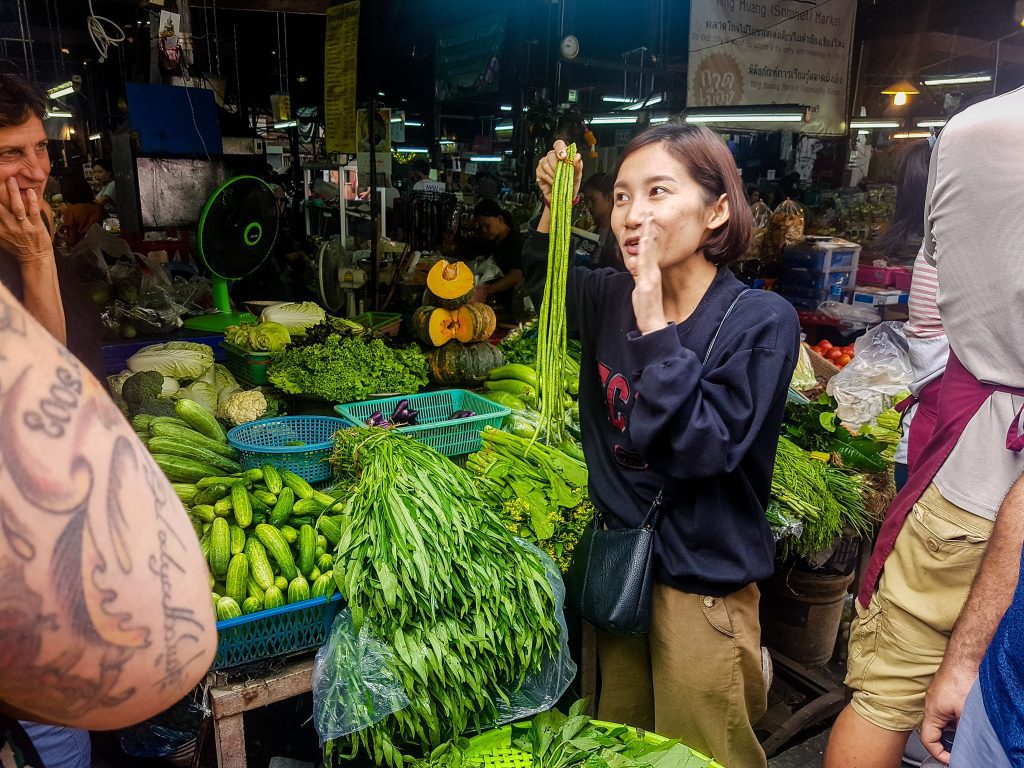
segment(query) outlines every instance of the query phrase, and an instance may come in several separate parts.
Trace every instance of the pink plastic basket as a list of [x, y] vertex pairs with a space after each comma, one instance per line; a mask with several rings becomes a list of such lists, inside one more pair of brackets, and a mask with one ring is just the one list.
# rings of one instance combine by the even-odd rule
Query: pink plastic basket
[[868, 265], [860, 265], [857, 271], [857, 284], [881, 287], [892, 287], [902, 290], [909, 290], [912, 274], [909, 270], [901, 267], [879, 267]]

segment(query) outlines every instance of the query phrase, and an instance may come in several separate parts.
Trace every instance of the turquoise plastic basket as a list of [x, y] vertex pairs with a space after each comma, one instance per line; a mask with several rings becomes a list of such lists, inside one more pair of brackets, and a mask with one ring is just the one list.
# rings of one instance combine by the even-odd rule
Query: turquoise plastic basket
[[[279, 469], [291, 471], [311, 483], [323, 482], [331, 478], [331, 468], [328, 462], [333, 446], [332, 438], [335, 432], [351, 425], [344, 419], [330, 416], [295, 416], [264, 419], [234, 427], [227, 434], [228, 443], [240, 452], [240, 462], [245, 470], [270, 464]], [[289, 445], [289, 443], [302, 443], [302, 445]]]
[[335, 593], [329, 600], [320, 597], [217, 622], [218, 647], [212, 669], [218, 670], [256, 662], [318, 647], [326, 641], [342, 600], [341, 594]]
[[[408, 398], [410, 409], [419, 411], [418, 425], [398, 427], [399, 431], [431, 447], [444, 456], [457, 456], [472, 453], [481, 448], [481, 433], [485, 426], [500, 427], [504, 417], [511, 413], [510, 409], [467, 390], [453, 389], [415, 395], [391, 397], [336, 406], [335, 410], [351, 424], [364, 425], [373, 413], [378, 411], [388, 418], [400, 401]], [[469, 418], [454, 420], [449, 418], [452, 413], [461, 410], [471, 410], [478, 415]]]

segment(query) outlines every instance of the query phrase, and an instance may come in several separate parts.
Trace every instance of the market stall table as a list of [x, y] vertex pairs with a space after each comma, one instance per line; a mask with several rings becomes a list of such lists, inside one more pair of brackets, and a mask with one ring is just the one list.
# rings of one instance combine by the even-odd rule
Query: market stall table
[[288, 699], [311, 692], [314, 658], [308, 658], [287, 664], [280, 669], [237, 683], [225, 682], [222, 674], [212, 673], [206, 678], [210, 688], [210, 700], [213, 717], [217, 762], [218, 768], [246, 768], [247, 764], [244, 728], [244, 713]]

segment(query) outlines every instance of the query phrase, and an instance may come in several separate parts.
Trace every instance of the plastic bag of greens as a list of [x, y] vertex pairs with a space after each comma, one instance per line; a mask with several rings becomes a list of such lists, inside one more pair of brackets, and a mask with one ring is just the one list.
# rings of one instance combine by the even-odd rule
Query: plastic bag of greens
[[[316, 654], [313, 673], [314, 721], [321, 744], [360, 731], [409, 706], [409, 693], [393, 667], [398, 651], [391, 646], [395, 639], [382, 640], [364, 620], [357, 632], [350, 610], [338, 612], [328, 640]], [[563, 611], [565, 592], [560, 572], [550, 557], [528, 542], [516, 538], [517, 543], [540, 559], [553, 594], [559, 631], [559, 651], [535, 672], [527, 676], [520, 688], [494, 697], [498, 716], [493, 722], [481, 722], [482, 727], [492, 727], [530, 717], [555, 705], [575, 677], [576, 669], [568, 648], [568, 633]], [[402, 656], [422, 655], [422, 650], [405, 641]], [[452, 690], [451, 696], [460, 696], [459, 690]]]

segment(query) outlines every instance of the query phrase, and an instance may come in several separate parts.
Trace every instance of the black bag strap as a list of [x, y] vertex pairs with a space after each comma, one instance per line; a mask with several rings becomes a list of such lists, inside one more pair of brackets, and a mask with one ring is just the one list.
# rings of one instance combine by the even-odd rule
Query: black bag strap
[[[736, 296], [728, 308], [707, 349], [702, 365], [706, 367], [721, 331], [725, 323], [735, 308], [741, 297], [752, 289], [745, 288]], [[642, 527], [653, 531], [657, 526], [659, 519], [659, 514], [663, 503], [664, 485], [656, 496], [646, 516]]]
[[753, 289], [745, 288], [737, 295], [725, 313], [721, 322], [710, 342], [703, 360], [703, 365], [706, 366], [709, 360], [718, 338], [725, 323], [735, 308], [742, 296]]

